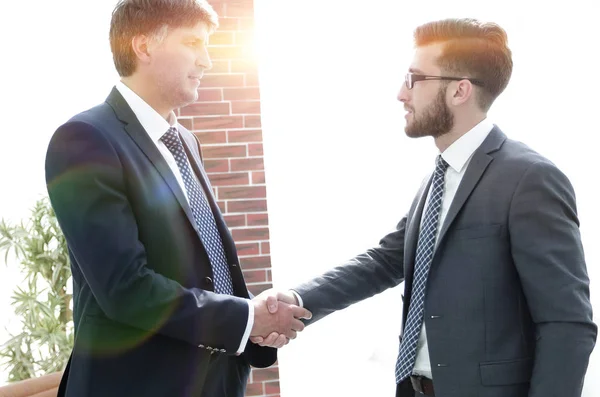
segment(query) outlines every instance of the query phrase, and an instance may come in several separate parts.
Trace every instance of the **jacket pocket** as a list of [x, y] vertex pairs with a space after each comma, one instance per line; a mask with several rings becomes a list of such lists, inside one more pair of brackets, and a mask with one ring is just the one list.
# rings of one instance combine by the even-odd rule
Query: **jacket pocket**
[[480, 363], [480, 371], [481, 381], [483, 385], [490, 386], [510, 385], [515, 384], [526, 383], [530, 381], [532, 373], [533, 362], [533, 358], [525, 358], [523, 359], [488, 362], [484, 362]]

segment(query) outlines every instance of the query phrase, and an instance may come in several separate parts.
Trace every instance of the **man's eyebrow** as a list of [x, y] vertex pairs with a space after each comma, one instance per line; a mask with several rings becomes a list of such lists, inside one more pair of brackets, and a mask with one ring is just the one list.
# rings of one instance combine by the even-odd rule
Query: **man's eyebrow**
[[419, 69], [415, 68], [409, 68], [409, 72], [411, 73], [420, 74], [425, 74], [424, 72]]

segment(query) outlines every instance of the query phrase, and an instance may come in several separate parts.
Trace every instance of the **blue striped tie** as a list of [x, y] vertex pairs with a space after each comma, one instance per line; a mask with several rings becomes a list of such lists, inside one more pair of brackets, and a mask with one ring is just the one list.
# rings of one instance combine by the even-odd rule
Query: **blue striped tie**
[[212, 266], [215, 289], [215, 293], [233, 295], [233, 289], [232, 282], [222, 241], [212, 212], [204, 192], [200, 184], [191, 169], [180, 138], [177, 129], [172, 127], [160, 139], [166, 146], [173, 155], [179, 169], [186, 189], [191, 210], [197, 225], [200, 231], [200, 236]]
[[442, 199], [444, 191], [444, 176], [449, 164], [439, 155], [436, 160], [436, 165], [428, 205], [418, 239], [413, 282], [409, 309], [395, 370], [396, 383], [398, 384], [411, 375], [415, 363], [417, 346], [423, 319], [426, 283], [433, 256]]

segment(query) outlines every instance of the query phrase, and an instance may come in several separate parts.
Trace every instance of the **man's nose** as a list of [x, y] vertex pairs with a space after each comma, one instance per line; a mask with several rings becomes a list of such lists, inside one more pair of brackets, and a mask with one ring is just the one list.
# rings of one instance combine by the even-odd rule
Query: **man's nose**
[[203, 54], [197, 58], [196, 65], [201, 67], [206, 71], [211, 69], [213, 65], [207, 50], [205, 50]]
[[402, 85], [398, 93], [397, 98], [400, 101], [404, 103], [407, 102], [408, 98], [408, 90], [405, 84], [402, 84]]

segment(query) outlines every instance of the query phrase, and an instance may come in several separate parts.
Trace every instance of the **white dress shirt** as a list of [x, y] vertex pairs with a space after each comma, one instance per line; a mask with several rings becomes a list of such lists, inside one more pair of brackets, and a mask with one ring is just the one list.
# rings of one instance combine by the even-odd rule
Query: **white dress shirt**
[[[441, 213], [437, 228], [435, 246], [437, 247], [440, 232], [451, 204], [470, 161], [475, 151], [483, 142], [493, 128], [493, 123], [485, 119], [478, 124], [448, 147], [442, 154], [442, 157], [449, 165], [445, 175], [444, 193], [440, 210]], [[413, 373], [419, 375], [432, 379], [431, 365], [429, 355], [425, 323], [423, 323], [418, 341], [416, 359]], [[423, 212], [424, 214], [429, 203], [429, 197], [431, 190], [431, 185]], [[424, 215], [421, 219], [421, 227], [423, 222]]]
[[[170, 113], [167, 121], [133, 91], [122, 82], [117, 82], [116, 87], [127, 103], [148, 135], [154, 143], [164, 158], [175, 177], [189, 203], [188, 194], [184, 184], [182, 176], [172, 153], [160, 139], [171, 127], [177, 127], [177, 119], [173, 112]], [[254, 320], [254, 308], [251, 301], [247, 300], [249, 308], [248, 322], [238, 350], [238, 354], [243, 352], [250, 335]], [[193, 173], [195, 178], [198, 177]]]

